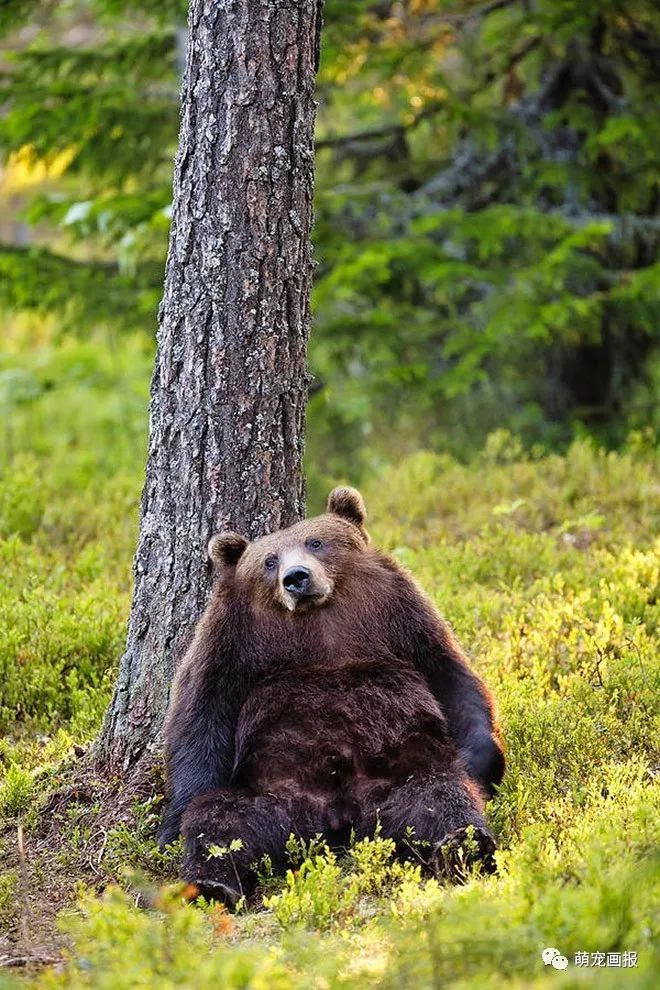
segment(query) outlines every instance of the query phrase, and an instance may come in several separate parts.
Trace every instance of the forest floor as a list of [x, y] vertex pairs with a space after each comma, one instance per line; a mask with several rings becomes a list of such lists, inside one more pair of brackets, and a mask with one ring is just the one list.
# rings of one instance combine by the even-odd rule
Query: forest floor
[[[361, 842], [337, 857], [322, 848], [290, 847], [291, 870], [285, 878], [264, 877], [258, 899], [233, 916], [218, 906], [187, 906], [175, 881], [178, 850], [159, 854], [153, 838], [162, 796], [157, 778], [130, 792], [80, 770], [109, 698], [128, 610], [144, 439], [145, 357], [125, 351], [107, 357], [85, 384], [84, 344], [73, 361], [62, 355], [59, 393], [35, 388], [16, 415], [0, 484], [0, 965], [0, 988], [246, 987], [268, 990], [547, 987], [649, 988], [657, 986], [660, 798], [654, 775], [658, 771], [658, 639], [660, 562], [658, 461], [648, 438], [636, 434], [620, 453], [602, 452], [584, 439], [561, 454], [525, 453], [506, 432], [492, 436], [483, 452], [467, 466], [437, 454], [420, 453], [372, 477], [364, 488], [373, 539], [409, 567], [452, 624], [497, 699], [508, 755], [508, 771], [488, 814], [499, 839], [498, 874], [449, 888], [394, 860], [388, 841]], [[545, 948], [556, 948], [568, 961], [563, 973], [542, 961]], [[116, 389], [117, 362], [122, 363], [123, 392]]]

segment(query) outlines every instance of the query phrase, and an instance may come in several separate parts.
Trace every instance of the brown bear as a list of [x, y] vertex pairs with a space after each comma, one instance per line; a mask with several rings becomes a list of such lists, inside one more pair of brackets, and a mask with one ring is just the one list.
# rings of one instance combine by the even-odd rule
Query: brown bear
[[[185, 842], [183, 877], [207, 896], [233, 902], [254, 885], [253, 865], [267, 853], [276, 869], [285, 867], [285, 844], [291, 833], [307, 840], [320, 832], [333, 847], [375, 831], [394, 839], [402, 856], [425, 844], [430, 869], [444, 870], [470, 830], [472, 855], [492, 869], [494, 842], [484, 819], [485, 799], [502, 778], [505, 760], [489, 692], [470, 667], [450, 629], [414, 581], [394, 560], [372, 547], [364, 527], [366, 513], [361, 495], [351, 488], [336, 488], [328, 498], [327, 513], [251, 542], [233, 532], [214, 535], [208, 547], [217, 574], [209, 603], [176, 676], [164, 734], [169, 793], [160, 839], [165, 844], [182, 832]], [[242, 841], [231, 855], [211, 855], [212, 847], [226, 848], [234, 838]]]

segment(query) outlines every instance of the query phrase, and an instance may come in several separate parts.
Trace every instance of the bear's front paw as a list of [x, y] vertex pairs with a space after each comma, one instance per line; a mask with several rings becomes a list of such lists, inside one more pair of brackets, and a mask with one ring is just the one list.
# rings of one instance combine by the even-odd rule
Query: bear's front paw
[[505, 767], [505, 759], [504, 754], [498, 742], [489, 731], [483, 731], [473, 734], [461, 752], [464, 763], [470, 777], [482, 787], [487, 797], [493, 797], [495, 786], [501, 782]]
[[235, 908], [242, 895], [235, 889], [221, 882], [216, 882], [205, 880], [188, 880], [186, 890], [183, 895], [190, 901], [194, 901], [201, 896], [208, 902], [212, 901], [221, 902], [229, 909]]
[[478, 826], [469, 825], [448, 833], [434, 848], [430, 864], [436, 876], [457, 883], [465, 883], [473, 872], [488, 874], [496, 873], [496, 864], [494, 854], [497, 846], [492, 835], [486, 830]]

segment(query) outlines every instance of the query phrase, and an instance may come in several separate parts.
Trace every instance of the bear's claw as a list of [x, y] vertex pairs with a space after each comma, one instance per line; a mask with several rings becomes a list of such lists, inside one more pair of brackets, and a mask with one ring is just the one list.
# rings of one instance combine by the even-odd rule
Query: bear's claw
[[200, 896], [204, 897], [206, 901], [215, 901], [223, 903], [229, 909], [234, 909], [242, 895], [235, 889], [221, 882], [214, 882], [206, 880], [194, 881], [188, 881], [190, 887], [196, 892], [190, 899], [193, 900]]
[[431, 858], [431, 867], [437, 876], [458, 883], [465, 883], [476, 866], [483, 874], [492, 874], [497, 870], [494, 854], [497, 846], [492, 835], [483, 828], [476, 826], [466, 826], [448, 833], [434, 848]]

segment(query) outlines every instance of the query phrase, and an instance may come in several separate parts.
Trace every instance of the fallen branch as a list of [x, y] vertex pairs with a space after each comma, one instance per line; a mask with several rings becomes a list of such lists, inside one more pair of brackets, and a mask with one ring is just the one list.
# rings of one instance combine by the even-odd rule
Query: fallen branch
[[324, 138], [316, 141], [315, 146], [316, 151], [328, 148], [336, 148], [383, 138], [402, 135], [418, 126], [420, 122], [441, 109], [445, 104], [437, 102], [428, 105], [421, 110], [407, 123], [399, 122], [381, 127], [333, 137]]
[[31, 966], [40, 966], [51, 965], [61, 962], [60, 957], [47, 955], [41, 955], [37, 954], [29, 955], [13, 956], [7, 954], [0, 956], [0, 968], [21, 968]]

